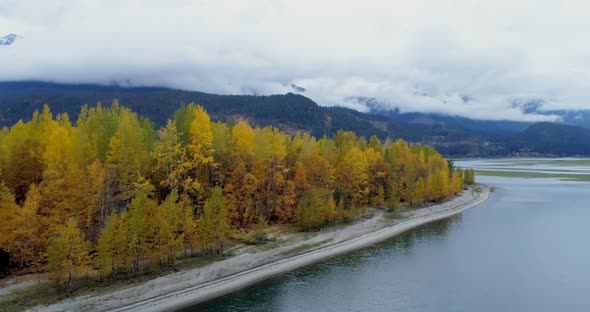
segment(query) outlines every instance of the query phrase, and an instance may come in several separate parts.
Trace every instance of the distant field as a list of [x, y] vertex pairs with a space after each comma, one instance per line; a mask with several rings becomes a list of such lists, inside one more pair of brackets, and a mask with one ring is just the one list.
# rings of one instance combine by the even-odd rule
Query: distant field
[[475, 170], [476, 175], [485, 176], [509, 177], [530, 178], [551, 178], [563, 180], [576, 181], [590, 181], [590, 175], [582, 174], [553, 173], [541, 173], [537, 172], [517, 171], [505, 171], [483, 170]]
[[529, 159], [521, 160], [510, 159], [506, 160], [492, 160], [488, 162], [493, 163], [493, 166], [516, 165], [523, 165], [521, 166], [528, 165], [569, 165], [573, 166], [577, 165], [581, 166], [586, 165], [590, 165], [590, 159], [561, 159], [549, 160], [545, 159], [535, 160]]

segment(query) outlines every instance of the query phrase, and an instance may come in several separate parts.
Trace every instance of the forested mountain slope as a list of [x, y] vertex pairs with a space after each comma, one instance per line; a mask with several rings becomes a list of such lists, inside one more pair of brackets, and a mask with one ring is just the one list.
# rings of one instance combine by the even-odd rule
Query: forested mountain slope
[[[504, 123], [480, 121], [471, 121], [467, 127], [463, 119], [458, 124], [453, 117], [424, 119], [413, 115], [397, 115], [369, 114], [342, 107], [322, 107], [306, 97], [290, 93], [282, 95], [261, 96], [243, 95], [218, 95], [198, 92], [149, 87], [131, 88], [116, 86], [57, 84], [41, 82], [0, 82], [0, 126], [9, 126], [21, 119], [25, 121], [30, 119], [34, 111], [41, 111], [43, 104], [49, 104], [53, 112], [60, 113], [68, 112], [72, 120], [76, 120], [81, 105], [95, 106], [99, 102], [108, 107], [116, 99], [123, 105], [152, 120], [158, 128], [163, 125], [181, 105], [194, 102], [203, 106], [215, 120], [232, 121], [243, 118], [255, 125], [262, 126], [274, 125], [290, 133], [309, 132], [315, 136], [332, 135], [339, 130], [352, 131], [363, 136], [375, 135], [380, 138], [402, 138], [410, 142], [426, 144], [435, 148], [444, 155], [473, 157], [480, 156], [539, 155], [556, 156], [590, 154], [585, 142], [590, 142], [590, 136], [586, 130], [575, 131], [572, 127], [554, 123], [541, 137], [534, 134], [541, 128], [548, 128], [547, 124], [528, 126], [522, 123], [508, 122]], [[563, 133], [578, 133], [563, 144], [558, 144]], [[545, 145], [549, 141], [556, 144]]]

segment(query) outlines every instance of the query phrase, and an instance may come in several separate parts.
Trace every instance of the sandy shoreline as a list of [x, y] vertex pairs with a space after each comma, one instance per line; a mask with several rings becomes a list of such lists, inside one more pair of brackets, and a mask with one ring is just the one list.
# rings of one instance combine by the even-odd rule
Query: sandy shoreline
[[[381, 242], [420, 225], [449, 217], [479, 205], [489, 198], [490, 191], [488, 187], [483, 187], [481, 192], [471, 189], [446, 202], [406, 213], [403, 220], [388, 225], [382, 221], [382, 212], [367, 220], [342, 228], [322, 232], [313, 237], [267, 250], [250, 253], [248, 249], [236, 256], [201, 267], [164, 276], [145, 283], [110, 293], [91, 296], [83, 296], [48, 306], [34, 307], [34, 311], [171, 311], [219, 297], [264, 280], [326, 259]], [[293, 256], [285, 255], [288, 251], [306, 244], [318, 244], [315, 248]]]

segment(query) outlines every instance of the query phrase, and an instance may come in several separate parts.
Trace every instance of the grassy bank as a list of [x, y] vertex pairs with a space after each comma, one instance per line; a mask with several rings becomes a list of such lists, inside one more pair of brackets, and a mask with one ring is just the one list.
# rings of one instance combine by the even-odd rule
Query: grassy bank
[[29, 308], [42, 305], [50, 305], [68, 299], [80, 296], [89, 295], [93, 296], [116, 291], [132, 286], [141, 284], [159, 277], [168, 275], [179, 270], [189, 270], [205, 266], [224, 258], [227, 256], [216, 255], [214, 256], [208, 255], [197, 257], [187, 258], [180, 261], [173, 267], [161, 267], [145, 270], [131, 274], [117, 276], [117, 278], [108, 278], [101, 281], [91, 278], [76, 280], [72, 291], [60, 290], [53, 287], [48, 287], [45, 281], [40, 281], [36, 283], [37, 285], [16, 290], [8, 295], [0, 296], [0, 311], [12, 312], [23, 311]]
[[569, 181], [590, 181], [590, 175], [582, 174], [555, 173], [546, 173], [530, 171], [510, 171], [488, 170], [475, 170], [476, 175], [485, 176], [505, 177], [518, 178], [548, 178], [564, 180]]

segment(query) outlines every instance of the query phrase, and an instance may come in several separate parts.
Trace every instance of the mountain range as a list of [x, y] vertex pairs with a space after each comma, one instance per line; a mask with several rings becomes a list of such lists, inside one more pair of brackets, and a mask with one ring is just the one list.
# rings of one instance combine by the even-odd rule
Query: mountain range
[[99, 102], [108, 105], [115, 99], [153, 121], [157, 127], [164, 125], [167, 119], [171, 118], [180, 105], [194, 102], [201, 105], [217, 120], [228, 121], [243, 118], [259, 126], [273, 125], [292, 133], [309, 132], [316, 136], [332, 135], [339, 130], [352, 131], [364, 136], [375, 135], [383, 139], [389, 137], [393, 139], [402, 138], [408, 141], [432, 146], [445, 155], [457, 157], [512, 156], [590, 156], [590, 129], [561, 123], [530, 123], [510, 121], [484, 121], [440, 114], [402, 113], [398, 110], [388, 111], [372, 109], [369, 114], [342, 107], [323, 107], [303, 95], [290, 93], [281, 95], [262, 96], [242, 95], [220, 95], [157, 87], [123, 87], [115, 85], [69, 84], [29, 81], [14, 82], [0, 82], [0, 126], [10, 126], [20, 120], [30, 119], [34, 111], [42, 109], [43, 104], [49, 104], [54, 113], [68, 112], [71, 120], [75, 120], [82, 104], [93, 106]]
[[[438, 122], [455, 124], [460, 125], [469, 129], [489, 131], [512, 132], [517, 131], [521, 131], [534, 123], [528, 122], [504, 120], [479, 120], [458, 116], [435, 113], [408, 112], [402, 113], [399, 108], [387, 108], [388, 106], [380, 104], [376, 99], [369, 97], [349, 97], [346, 100], [361, 104], [367, 107], [370, 113], [385, 115], [395, 119], [409, 122], [424, 123], [434, 123]], [[533, 100], [513, 102], [512, 106], [522, 111], [526, 115], [534, 115], [557, 116], [558, 118], [555, 122], [560, 124], [584, 127], [590, 129], [590, 110], [543, 110], [543, 100], [533, 99]]]

